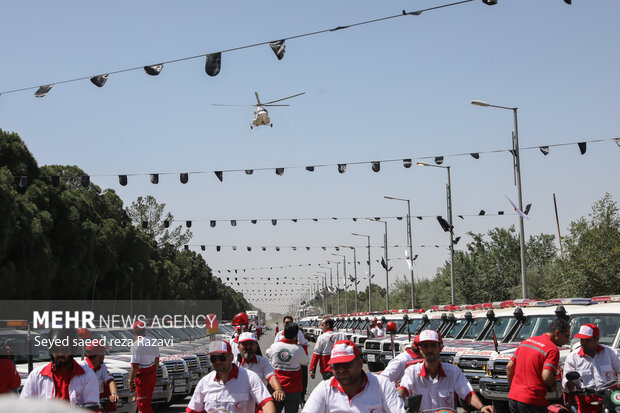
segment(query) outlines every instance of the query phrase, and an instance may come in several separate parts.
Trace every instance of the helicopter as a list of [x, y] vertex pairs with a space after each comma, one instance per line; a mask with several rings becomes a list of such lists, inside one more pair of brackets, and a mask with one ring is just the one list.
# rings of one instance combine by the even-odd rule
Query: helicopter
[[254, 92], [257, 100], [257, 104], [251, 105], [238, 105], [216, 104], [211, 104], [214, 106], [248, 106], [256, 108], [253, 113], [254, 117], [250, 125], [250, 129], [261, 126], [266, 125], [273, 127], [273, 122], [272, 124], [266, 107], [279, 106], [291, 106], [287, 104], [273, 104], [275, 103], [305, 94], [305, 92], [300, 93], [283, 98], [263, 103], [260, 100], [258, 93]]

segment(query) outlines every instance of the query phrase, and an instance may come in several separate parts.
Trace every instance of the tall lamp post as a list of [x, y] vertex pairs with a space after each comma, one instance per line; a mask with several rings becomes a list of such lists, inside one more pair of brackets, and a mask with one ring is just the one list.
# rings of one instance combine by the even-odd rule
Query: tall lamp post
[[374, 222], [379, 222], [385, 224], [384, 241], [384, 256], [386, 275], [386, 310], [389, 310], [389, 273], [388, 250], [388, 246], [387, 242], [388, 236], [388, 232], [387, 221], [379, 220], [368, 218], [366, 218], [367, 221]]
[[368, 312], [372, 312], [371, 297], [371, 284], [372, 286], [371, 279], [372, 274], [371, 269], [371, 255], [370, 250], [371, 246], [370, 235], [361, 234], [357, 233], [353, 233], [350, 235], [365, 237], [367, 238], [368, 244], [367, 249], [368, 247]]
[[331, 289], [333, 289], [333, 275], [332, 268], [329, 266], [324, 266], [319, 264], [319, 267], [326, 269], [329, 269], [330, 273], [330, 288], [331, 304], [332, 314], [334, 311], [334, 297], [332, 291], [331, 293]]
[[346, 255], [333, 253], [330, 255], [343, 257], [343, 267], [344, 285], [345, 305], [345, 313], [348, 314], [348, 308], [347, 287], [347, 283], [346, 262]]
[[340, 262], [338, 261], [332, 261], [328, 260], [327, 263], [330, 264], [336, 264], [337, 273], [336, 276], [336, 280], [337, 284], [336, 288], [337, 294], [337, 313], [340, 314], [340, 298], [339, 279], [339, 266]]
[[454, 260], [454, 239], [452, 227], [453, 223], [452, 208], [451, 183], [450, 166], [446, 166], [436, 165], [419, 162], [416, 165], [440, 168], [446, 169], [447, 173], [447, 177], [448, 177], [446, 189], [447, 205], [448, 223], [450, 227], [450, 244], [451, 266], [451, 304], [455, 306], [455, 283]]
[[[327, 272], [321, 272], [317, 271], [317, 274], [323, 274], [323, 286], [324, 288], [323, 293], [324, 293], [327, 285], [326, 280], [326, 276]], [[325, 294], [322, 294], [323, 304], [323, 309], [325, 314], [327, 314], [327, 313], [326, 299]]]
[[[472, 100], [470, 104], [484, 107], [488, 107], [504, 109], [513, 111], [514, 125], [513, 140], [512, 138], [513, 148], [513, 164], [518, 195], [519, 211], [523, 211], [521, 178], [520, 167], [520, 159], [518, 137], [517, 107], [509, 107], [494, 105], [478, 100]], [[523, 218], [519, 213], [520, 241], [521, 264], [522, 282], [522, 295], [525, 300], [527, 297], [527, 286], [526, 263], [525, 237], [524, 232], [524, 223]]]
[[346, 246], [342, 245], [339, 247], [345, 248], [349, 248], [353, 250], [353, 255], [354, 273], [354, 277], [355, 299], [355, 313], [359, 312], [358, 307], [358, 295], [357, 282], [358, 284], [357, 278], [356, 255], [356, 251], [355, 247], [351, 246]]
[[[409, 255], [413, 261], [412, 239], [411, 222], [411, 215], [410, 200], [408, 199], [399, 198], [388, 196], [384, 196], [385, 199], [405, 201], [407, 202], [407, 235], [408, 239]], [[415, 310], [414, 275], [414, 268], [412, 264], [410, 269], [411, 287], [411, 308]]]

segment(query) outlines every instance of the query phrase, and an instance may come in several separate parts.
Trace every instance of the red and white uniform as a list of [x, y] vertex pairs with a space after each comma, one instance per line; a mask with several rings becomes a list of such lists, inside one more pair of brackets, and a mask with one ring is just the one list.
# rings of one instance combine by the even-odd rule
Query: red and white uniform
[[109, 372], [104, 362], [95, 368], [92, 363], [88, 357], [83, 360], [77, 363], [83, 367], [87, 367], [91, 369], [94, 373], [97, 379], [98, 383], [100, 396], [105, 392], [105, 389], [109, 387], [109, 383], [114, 380], [113, 376]]
[[[564, 371], [562, 382], [564, 388], [566, 389], [566, 372], [576, 371], [581, 375], [580, 380], [574, 383], [580, 387], [593, 387], [602, 385], [612, 380], [616, 380], [618, 372], [620, 374], [620, 358], [614, 350], [606, 346], [599, 345], [596, 353], [593, 358], [584, 353], [581, 347], [571, 352], [566, 358], [563, 371]], [[591, 406], [589, 402], [593, 399], [588, 396], [577, 396], [577, 402], [579, 407], [579, 411], [600, 411], [599, 406]], [[600, 400], [599, 397], [594, 400]]]
[[468, 402], [470, 397], [474, 394], [473, 388], [463, 373], [458, 367], [451, 364], [441, 362], [437, 376], [433, 379], [427, 374], [424, 362], [414, 364], [407, 368], [401, 380], [399, 388], [405, 389], [409, 395], [419, 394], [423, 395], [420, 410], [431, 409], [435, 409], [441, 407], [449, 407], [456, 410], [456, 400], [455, 393], [461, 398]]
[[266, 354], [274, 368], [275, 372], [282, 387], [285, 393], [294, 393], [303, 391], [302, 382], [301, 366], [309, 364], [309, 357], [301, 346], [297, 344], [296, 340], [289, 340], [285, 338], [280, 341], [274, 343], [267, 349]]
[[21, 382], [20, 377], [13, 362], [8, 359], [0, 359], [0, 394], [7, 393], [11, 390], [17, 390]]
[[364, 379], [364, 383], [358, 393], [351, 398], [345, 393], [335, 377], [321, 382], [317, 386], [313, 391], [302, 409], [302, 413], [338, 413], [342, 412], [375, 413], [379, 413], [404, 412], [404, 406], [403, 401], [399, 396], [393, 384], [386, 378], [362, 372]]
[[[303, 347], [306, 353], [307, 354], [308, 354], [308, 350], [307, 349], [309, 342], [306, 338], [301, 330], [299, 330], [297, 336], [297, 343]], [[274, 343], [278, 342], [284, 339], [284, 333], [285, 332], [281, 331], [275, 336]]]
[[225, 384], [217, 378], [215, 370], [201, 379], [195, 388], [194, 393], [186, 409], [188, 413], [210, 412], [219, 409], [226, 409], [224, 411], [239, 413], [254, 413], [256, 404], [263, 406], [268, 402], [273, 400], [259, 376], [253, 372], [242, 368], [238, 368], [234, 363], [229, 378]]
[[229, 340], [229, 344], [230, 344], [233, 356], [233, 359], [236, 360], [239, 353], [239, 345], [238, 341], [239, 337], [240, 336], [236, 335]]
[[279, 325], [276, 321], [275, 326], [275, 334], [277, 335], [279, 331]]
[[409, 347], [406, 351], [401, 353], [389, 362], [385, 369], [381, 372], [381, 376], [387, 378], [395, 384], [399, 382], [403, 376], [403, 375], [408, 364], [412, 362], [423, 362], [424, 360], [416, 355]]
[[379, 327], [378, 325], [372, 329], [371, 328], [371, 332], [375, 338], [385, 337], [385, 330], [383, 327]]
[[131, 365], [138, 365], [138, 369], [135, 381], [136, 395], [138, 411], [142, 413], [152, 413], [151, 399], [156, 383], [157, 366], [159, 357], [159, 349], [156, 340], [143, 336], [138, 336], [131, 347]]
[[271, 377], [276, 374], [273, 368], [268, 359], [261, 356], [256, 355], [253, 361], [248, 361], [242, 358], [240, 362], [236, 357], [235, 359], [235, 363], [238, 367], [242, 367], [255, 373], [260, 377], [265, 385], [266, 385]]
[[346, 336], [344, 333], [336, 332], [332, 330], [327, 330], [318, 337], [315, 345], [312, 358], [309, 369], [313, 372], [319, 363], [321, 373], [332, 372], [332, 368], [328, 363], [334, 343], [340, 340], [346, 340]]
[[34, 398], [39, 399], [48, 399], [57, 398], [69, 401], [71, 405], [84, 404], [99, 404], [99, 395], [97, 378], [91, 369], [84, 369], [74, 359], [71, 371], [53, 371], [51, 363], [33, 370], [29, 375], [20, 394], [20, 399]]
[[559, 355], [558, 347], [552, 342], [549, 334], [543, 334], [539, 336], [533, 337], [523, 340], [510, 359], [514, 364], [514, 375], [510, 387], [508, 398], [514, 400], [527, 404], [538, 406], [547, 406], [548, 403], [545, 397], [547, 392], [547, 387], [542, 378], [542, 371], [546, 369], [550, 370], [556, 375], [558, 371]]

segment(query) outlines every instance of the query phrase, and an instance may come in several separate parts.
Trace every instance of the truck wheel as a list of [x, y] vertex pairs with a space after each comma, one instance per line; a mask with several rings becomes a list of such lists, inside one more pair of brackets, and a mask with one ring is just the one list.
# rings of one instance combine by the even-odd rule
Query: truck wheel
[[370, 362], [372, 363], [368, 363], [368, 367], [370, 372], [376, 372], [381, 371], [384, 369], [383, 364], [375, 362]]
[[508, 401], [498, 400], [492, 400], [492, 405], [497, 413], [509, 413]]

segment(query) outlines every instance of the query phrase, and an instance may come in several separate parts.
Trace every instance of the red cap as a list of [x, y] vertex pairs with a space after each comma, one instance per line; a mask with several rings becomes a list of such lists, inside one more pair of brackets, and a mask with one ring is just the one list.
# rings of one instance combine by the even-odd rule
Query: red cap
[[134, 332], [142, 330], [145, 330], [146, 326], [146, 324], [145, 322], [140, 320], [136, 320], [133, 325], [133, 330]]
[[89, 330], [86, 328], [79, 328], [77, 331], [80, 338], [84, 339], [88, 339], [91, 338], [91, 334]]
[[356, 358], [360, 357], [359, 349], [352, 341], [348, 340], [340, 340], [333, 344], [330, 359], [327, 364], [348, 363]]
[[592, 324], [583, 324], [580, 328], [578, 333], [574, 335], [574, 338], [584, 339], [588, 339], [594, 337], [599, 337], [600, 334], [599, 329], [596, 325]]

